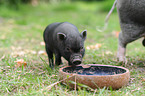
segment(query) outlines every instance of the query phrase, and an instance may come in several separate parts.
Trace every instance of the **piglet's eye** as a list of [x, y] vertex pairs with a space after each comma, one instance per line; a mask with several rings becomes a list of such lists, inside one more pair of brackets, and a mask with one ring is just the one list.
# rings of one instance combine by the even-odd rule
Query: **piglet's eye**
[[83, 47], [79, 48], [81, 49], [85, 48]]
[[83, 51], [84, 47], [82, 47], [81, 46], [80, 51]]
[[66, 49], [66, 51], [70, 51], [71, 50], [68, 46]]

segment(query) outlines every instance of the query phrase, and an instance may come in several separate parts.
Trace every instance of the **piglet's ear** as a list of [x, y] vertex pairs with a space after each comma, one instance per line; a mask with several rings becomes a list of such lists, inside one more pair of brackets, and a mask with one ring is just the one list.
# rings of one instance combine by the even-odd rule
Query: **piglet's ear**
[[85, 31], [81, 32], [81, 35], [84, 40], [86, 39], [87, 35], [87, 30], [83, 30]]
[[65, 40], [66, 39], [66, 35], [63, 33], [57, 33], [57, 39], [60, 40]]

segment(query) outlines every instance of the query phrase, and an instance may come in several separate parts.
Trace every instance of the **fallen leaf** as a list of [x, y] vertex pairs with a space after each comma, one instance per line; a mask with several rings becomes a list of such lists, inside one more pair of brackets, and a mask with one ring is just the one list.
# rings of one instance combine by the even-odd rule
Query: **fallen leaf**
[[40, 45], [45, 45], [45, 42], [40, 42]]
[[0, 61], [4, 59], [5, 57], [5, 55], [3, 55], [0, 59]]
[[37, 52], [33, 50], [27, 50], [26, 53], [29, 54], [27, 53], [33, 54], [37, 54]]
[[143, 77], [142, 82], [145, 82], [145, 78], [144, 79]]
[[110, 51], [107, 51], [104, 53], [109, 54], [114, 54]]
[[59, 75], [52, 75], [49, 77], [57, 77]]
[[86, 47], [86, 49], [91, 50], [89, 49], [94, 49], [98, 50], [102, 45], [98, 43], [94, 44], [96, 45], [91, 45]]
[[119, 33], [121, 32], [116, 31], [115, 34], [116, 32], [115, 36], [118, 38], [119, 37]]
[[80, 70], [77, 72], [82, 73], [83, 73], [83, 70]]
[[130, 78], [130, 83], [134, 83], [132, 82], [136, 79], [134, 78]]
[[22, 67], [22, 64], [25, 68], [27, 64], [23, 59], [18, 59], [17, 61], [13, 61], [17, 63], [15, 66], [16, 67]]
[[95, 74], [95, 72], [91, 72], [90, 70], [89, 74]]
[[112, 32], [115, 37], [118, 38], [120, 31], [114, 31]]
[[131, 63], [129, 64], [132, 66], [135, 64]]
[[41, 51], [38, 52], [39, 55], [47, 55], [46, 52], [41, 50]]
[[90, 50], [90, 48], [91, 47], [87, 46], [86, 49]]
[[23, 56], [27, 53], [26, 52], [22, 51], [16, 51], [18, 52], [15, 51], [10, 54], [14, 57]]

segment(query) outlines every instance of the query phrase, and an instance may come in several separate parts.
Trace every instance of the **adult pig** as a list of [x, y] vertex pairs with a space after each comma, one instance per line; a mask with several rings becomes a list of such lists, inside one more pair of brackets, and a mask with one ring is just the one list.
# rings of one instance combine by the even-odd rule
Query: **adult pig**
[[77, 27], [70, 23], [66, 22], [61, 22], [63, 23], [53, 23], [46, 27], [46, 28], [43, 35], [44, 38], [46, 51], [49, 59], [49, 65], [52, 69], [54, 67], [53, 56], [54, 53], [55, 57], [55, 63], [56, 65], [60, 65], [62, 63], [61, 59], [61, 55], [62, 56], [68, 61], [69, 65], [74, 66], [80, 64], [81, 64], [83, 56], [84, 56], [85, 50], [84, 46], [84, 42], [86, 38], [87, 32], [86, 30], [80, 33], [79, 32], [77, 28]]
[[[145, 37], [145, 0], [118, 0], [117, 3], [117, 9], [119, 16], [121, 28], [121, 31], [119, 35], [119, 39], [118, 50], [117, 56], [120, 62], [121, 61], [125, 61], [125, 57], [126, 49], [127, 44], [133, 41], [142, 37]], [[144, 38], [143, 42], [142, 42], [145, 47], [145, 40]]]

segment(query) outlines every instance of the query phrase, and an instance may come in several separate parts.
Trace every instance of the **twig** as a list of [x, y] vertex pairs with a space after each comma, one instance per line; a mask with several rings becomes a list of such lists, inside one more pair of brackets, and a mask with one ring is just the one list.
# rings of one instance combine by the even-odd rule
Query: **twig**
[[67, 79], [71, 78], [76, 75], [73, 75], [71, 76], [59, 81], [52, 84], [47, 87], [48, 91], [51, 90], [52, 87], [66, 80]]
[[38, 69], [40, 71], [44, 71], [38, 67], [33, 66], [32, 68], [34, 69]]
[[94, 91], [94, 92], [93, 96], [95, 96], [95, 94], [97, 90], [96, 88]]
[[6, 87], [7, 92], [10, 93], [8, 89]]
[[75, 77], [75, 94], [76, 92], [76, 75]]

